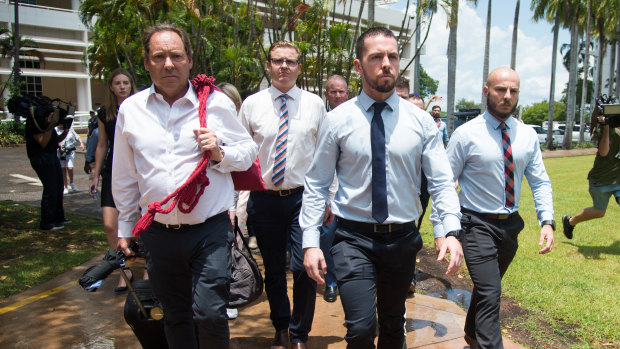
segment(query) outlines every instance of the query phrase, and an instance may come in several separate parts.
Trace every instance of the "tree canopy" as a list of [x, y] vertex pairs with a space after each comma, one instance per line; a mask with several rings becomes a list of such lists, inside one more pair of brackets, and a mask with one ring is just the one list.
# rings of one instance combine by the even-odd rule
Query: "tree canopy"
[[[538, 125], [542, 125], [543, 121], [548, 121], [548, 116], [549, 104], [545, 99], [544, 101], [532, 104], [525, 107], [522, 112], [522, 119], [524, 123], [529, 124]], [[564, 103], [555, 101], [554, 106], [554, 113], [553, 120], [558, 121], [562, 121], [566, 120], [566, 108]]]

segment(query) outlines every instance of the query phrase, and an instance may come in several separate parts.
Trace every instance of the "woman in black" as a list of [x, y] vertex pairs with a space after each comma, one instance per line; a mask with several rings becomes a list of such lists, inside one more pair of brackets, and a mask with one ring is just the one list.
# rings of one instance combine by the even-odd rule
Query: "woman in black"
[[[117, 113], [120, 105], [125, 99], [136, 92], [135, 85], [129, 73], [120, 67], [111, 72], [107, 82], [108, 84], [108, 90], [104, 107], [100, 108], [97, 116], [99, 133], [97, 146], [95, 156], [95, 164], [93, 172], [93, 178], [89, 189], [91, 196], [93, 191], [98, 190], [99, 174], [102, 180], [101, 187], [101, 203], [104, 228], [109, 245], [111, 249], [117, 249], [117, 243], [118, 211], [117, 210], [112, 196], [111, 185], [111, 179], [114, 139], [114, 135]], [[121, 293], [125, 291], [127, 287], [123, 279], [119, 278], [119, 283], [115, 290], [116, 293]]]
[[57, 120], [53, 122], [53, 107], [50, 103], [48, 106], [43, 105], [38, 107], [35, 113], [36, 120], [32, 117], [27, 117], [25, 128], [26, 148], [28, 157], [32, 167], [41, 181], [43, 186], [43, 190], [41, 204], [41, 214], [40, 229], [52, 231], [61, 229], [71, 221], [65, 220], [63, 204], [63, 178], [59, 160], [57, 156], [57, 151], [59, 144], [67, 135], [67, 129], [59, 135], [55, 131], [54, 127]]

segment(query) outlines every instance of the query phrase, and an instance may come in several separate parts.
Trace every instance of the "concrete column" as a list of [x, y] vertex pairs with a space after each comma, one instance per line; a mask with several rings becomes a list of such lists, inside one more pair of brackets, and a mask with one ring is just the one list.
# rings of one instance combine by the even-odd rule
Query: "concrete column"
[[80, 78], [75, 80], [76, 82], [76, 92], [77, 100], [76, 111], [88, 113], [89, 110], [92, 109], [90, 79], [84, 79]]
[[79, 10], [79, 7], [82, 1], [80, 0], [71, 0], [71, 9], [73, 10], [77, 10], [75, 11]]

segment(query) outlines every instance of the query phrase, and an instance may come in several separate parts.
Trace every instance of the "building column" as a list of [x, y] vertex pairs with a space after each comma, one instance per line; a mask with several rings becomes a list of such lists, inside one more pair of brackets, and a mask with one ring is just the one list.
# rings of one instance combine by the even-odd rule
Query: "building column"
[[91, 92], [90, 79], [86, 78], [79, 78], [75, 80], [76, 82], [76, 90], [77, 100], [76, 111], [88, 113], [89, 110], [92, 109], [92, 101]]

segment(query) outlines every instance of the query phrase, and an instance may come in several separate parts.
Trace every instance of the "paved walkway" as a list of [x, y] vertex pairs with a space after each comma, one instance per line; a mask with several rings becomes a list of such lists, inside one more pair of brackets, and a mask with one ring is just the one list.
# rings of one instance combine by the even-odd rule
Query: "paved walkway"
[[[125, 296], [115, 296], [112, 290], [118, 277], [118, 272], [114, 273], [98, 292], [90, 293], [85, 291], [75, 282], [87, 267], [99, 263], [100, 256], [48, 282], [17, 295], [0, 300], [0, 348], [140, 348], [138, 342], [123, 318], [123, 308]], [[463, 335], [465, 312], [451, 301], [420, 295], [407, 299], [407, 348], [467, 348]], [[40, 205], [41, 188], [26, 156], [25, 146], [0, 149], [0, 200], [13, 200], [35, 205]], [[269, 318], [269, 309], [265, 294], [256, 303], [240, 310], [238, 319], [230, 321], [232, 348], [256, 349], [269, 347], [273, 332]], [[308, 343], [309, 348], [345, 348], [346, 344], [343, 338], [345, 334], [344, 316], [340, 302], [328, 303], [322, 299], [322, 294], [317, 293], [316, 310], [313, 326]], [[76, 156], [75, 182], [81, 192], [65, 195], [65, 207], [68, 212], [100, 217], [98, 205], [87, 194], [88, 178], [82, 170], [84, 158], [82, 153]], [[141, 260], [130, 266], [136, 276], [140, 276], [144, 265]], [[507, 349], [524, 348], [505, 338], [504, 345]], [[292, 282], [289, 274], [289, 296]]]

